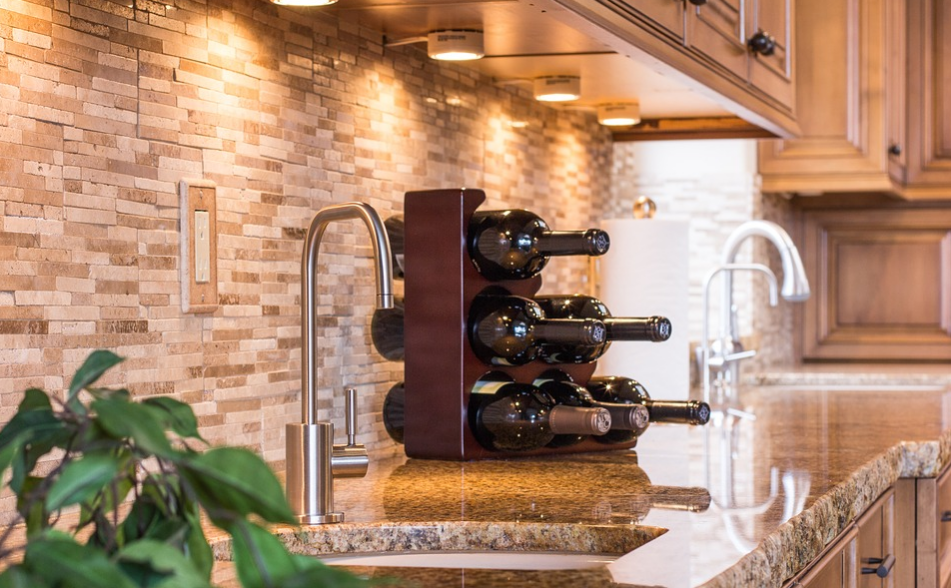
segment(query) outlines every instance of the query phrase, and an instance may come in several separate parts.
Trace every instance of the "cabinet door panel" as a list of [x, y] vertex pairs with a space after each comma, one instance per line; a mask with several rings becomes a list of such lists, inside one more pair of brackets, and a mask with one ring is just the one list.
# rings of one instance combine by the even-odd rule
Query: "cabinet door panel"
[[814, 294], [803, 306], [802, 339], [803, 359], [894, 360], [951, 360], [951, 209], [940, 208], [932, 210], [816, 210], [804, 212], [803, 260]]
[[836, 545], [819, 559], [798, 581], [791, 584], [797, 588], [854, 588], [854, 575], [856, 555], [856, 532], [853, 528], [837, 541]]
[[786, 107], [792, 109], [794, 102], [792, 79], [792, 59], [790, 42], [793, 34], [792, 0], [748, 0], [746, 5], [748, 23], [746, 34], [747, 40], [759, 31], [767, 32], [775, 41], [775, 47], [771, 56], [753, 55], [749, 62], [749, 82]]
[[900, 0], [796, 0], [796, 111], [802, 139], [760, 142], [759, 165], [765, 192], [787, 192], [889, 191], [894, 187], [889, 178], [885, 106], [895, 92], [902, 93], [904, 89], [885, 79], [885, 59], [901, 65], [904, 52], [896, 35], [885, 37], [886, 18], [900, 16], [888, 11]]
[[921, 191], [922, 195], [948, 197], [951, 193], [951, 114], [947, 106], [951, 97], [951, 4], [937, 0], [910, 0], [908, 4], [908, 29], [909, 51], [908, 85], [909, 93], [908, 163], [907, 178], [909, 195], [915, 195], [915, 190]]
[[638, 0], [634, 2], [620, 2], [642, 14], [647, 21], [659, 27], [672, 36], [682, 39], [684, 34], [684, 3], [668, 0]]
[[745, 82], [748, 75], [748, 54], [745, 43], [746, 39], [746, 24], [743, 17], [743, 0], [711, 0], [699, 7], [688, 3], [687, 29], [686, 34], [688, 46], [711, 60], [713, 65], [724, 68]]

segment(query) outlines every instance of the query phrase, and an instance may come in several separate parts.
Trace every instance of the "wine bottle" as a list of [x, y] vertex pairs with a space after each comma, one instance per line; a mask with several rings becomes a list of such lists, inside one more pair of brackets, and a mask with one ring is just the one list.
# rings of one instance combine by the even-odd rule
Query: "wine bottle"
[[405, 247], [405, 222], [402, 215], [398, 214], [387, 218], [384, 222], [391, 250], [393, 275], [394, 279], [405, 279], [404, 255]]
[[602, 435], [611, 429], [611, 415], [605, 408], [559, 405], [551, 396], [532, 385], [512, 382], [504, 374], [479, 380], [473, 388], [469, 398], [468, 415], [470, 428], [478, 442], [485, 448], [500, 451], [528, 451], [546, 446], [558, 435]]
[[[605, 433], [611, 426], [611, 417], [606, 409], [595, 407], [584, 408], [557, 405], [553, 398], [532, 385], [515, 383], [503, 375], [495, 374], [477, 382], [470, 395], [468, 414], [470, 427], [477, 441], [487, 449], [502, 451], [526, 451], [543, 447], [557, 434], [596, 435]], [[385, 428], [390, 437], [398, 443], [404, 443], [405, 411], [405, 388], [402, 381], [390, 388], [384, 401], [383, 418]]]
[[606, 233], [595, 228], [582, 231], [552, 231], [545, 221], [527, 210], [516, 209], [512, 210], [474, 212], [467, 229], [467, 249], [472, 262], [483, 276], [492, 281], [523, 279], [537, 275], [545, 266], [550, 256], [580, 255], [599, 256], [607, 252], [611, 241]]
[[[598, 407], [606, 409], [611, 417], [611, 427], [607, 434], [612, 434], [615, 439], [623, 437], [625, 441], [613, 441], [617, 443], [635, 441], [638, 435], [646, 429], [649, 423], [649, 413], [644, 405], [601, 402], [595, 399], [587, 389], [573, 382], [568, 374], [559, 370], [548, 370], [540, 375], [533, 382], [542, 392], [546, 392], [562, 405], [584, 407]], [[548, 447], [562, 447], [574, 445], [584, 440], [586, 435], [557, 435], [548, 443]], [[603, 435], [594, 437], [600, 441]]]
[[540, 346], [556, 344], [597, 346], [604, 343], [605, 329], [602, 322], [592, 319], [547, 319], [538, 304], [527, 298], [509, 295], [483, 293], [476, 297], [471, 306], [468, 323], [468, 336], [471, 348], [478, 358], [487, 364], [513, 366], [526, 364], [537, 358]]
[[630, 378], [613, 376], [591, 378], [586, 386], [594, 398], [600, 401], [630, 404], [643, 404], [647, 409], [650, 416], [650, 422], [675, 423], [694, 425], [702, 425], [708, 423], [710, 416], [710, 407], [706, 402], [692, 400], [684, 401], [651, 399], [649, 394], [645, 387], [638, 382]]
[[588, 363], [596, 360], [607, 351], [612, 341], [643, 341], [660, 342], [668, 340], [672, 331], [671, 323], [667, 318], [659, 316], [619, 318], [613, 317], [603, 302], [593, 297], [582, 295], [569, 295], [565, 296], [538, 296], [534, 298], [549, 319], [592, 319], [599, 320], [606, 326], [605, 342], [595, 345], [550, 345], [541, 350], [542, 358], [549, 363]]
[[398, 382], [390, 388], [384, 400], [382, 412], [384, 426], [386, 431], [391, 438], [398, 443], [404, 443], [405, 411], [405, 387], [403, 382]]
[[404, 339], [404, 328], [405, 308], [404, 299], [400, 297], [394, 297], [394, 306], [390, 309], [375, 309], [371, 321], [371, 339], [377, 351], [386, 359], [392, 361], [401, 361], [405, 358]]

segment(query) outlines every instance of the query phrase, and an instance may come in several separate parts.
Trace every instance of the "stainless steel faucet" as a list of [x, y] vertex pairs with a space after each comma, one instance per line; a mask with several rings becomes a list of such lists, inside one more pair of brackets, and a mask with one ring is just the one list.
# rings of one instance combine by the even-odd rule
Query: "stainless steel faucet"
[[317, 422], [317, 353], [316, 334], [317, 258], [320, 243], [329, 223], [353, 219], [362, 219], [371, 234], [375, 264], [378, 309], [393, 308], [391, 251], [384, 225], [375, 210], [367, 204], [352, 202], [323, 208], [313, 218], [305, 242], [301, 263], [302, 403], [302, 423], [286, 425], [286, 495], [293, 510], [302, 524], [318, 524], [342, 522], [345, 514], [333, 511], [333, 479], [339, 477], [361, 477], [366, 475], [369, 459], [365, 446], [356, 444], [356, 392], [351, 388], [347, 388], [346, 411], [347, 445], [333, 445], [333, 422]]
[[[704, 400], [709, 402], [712, 371], [716, 371], [717, 389], [729, 396], [734, 393], [739, 379], [739, 360], [754, 356], [755, 350], [744, 350], [740, 342], [736, 307], [733, 303], [733, 289], [732, 272], [737, 269], [748, 269], [765, 273], [771, 280], [771, 303], [775, 306], [775, 277], [769, 269], [758, 264], [738, 265], [735, 260], [740, 247], [747, 238], [754, 236], [765, 237], [776, 246], [780, 254], [783, 270], [783, 283], [780, 292], [783, 298], [792, 302], [803, 302], [810, 297], [810, 287], [797, 249], [788, 233], [776, 223], [764, 220], [753, 220], [742, 224], [729, 235], [724, 247], [720, 266], [714, 269], [708, 277], [704, 287], [705, 297], [703, 313], [703, 327], [704, 331], [701, 354]], [[706, 295], [711, 277], [723, 271], [723, 289], [719, 338], [711, 344], [708, 339], [708, 315], [706, 305]]]

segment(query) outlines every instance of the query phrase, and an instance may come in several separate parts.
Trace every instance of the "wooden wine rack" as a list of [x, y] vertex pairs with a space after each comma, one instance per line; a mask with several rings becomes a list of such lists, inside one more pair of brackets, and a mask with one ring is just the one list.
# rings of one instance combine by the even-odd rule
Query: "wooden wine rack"
[[506, 457], [613, 450], [632, 447], [637, 443], [607, 445], [589, 439], [573, 446], [554, 449], [546, 448], [523, 452], [502, 452], [489, 450], [479, 445], [468, 425], [467, 411], [470, 389], [488, 371], [502, 371], [520, 383], [530, 383], [544, 371], [557, 368], [569, 374], [577, 384], [585, 385], [595, 371], [596, 363], [550, 365], [540, 360], [518, 367], [489, 366], [478, 359], [470, 348], [466, 332], [467, 319], [471, 303], [478, 294], [489, 287], [503, 288], [512, 294], [531, 298], [541, 287], [541, 278], [493, 282], [481, 276], [467, 255], [466, 234], [472, 214], [486, 200], [482, 190], [452, 189], [410, 192], [405, 195], [405, 315], [404, 334], [405, 356], [405, 452], [410, 457], [455, 460], [471, 460]]

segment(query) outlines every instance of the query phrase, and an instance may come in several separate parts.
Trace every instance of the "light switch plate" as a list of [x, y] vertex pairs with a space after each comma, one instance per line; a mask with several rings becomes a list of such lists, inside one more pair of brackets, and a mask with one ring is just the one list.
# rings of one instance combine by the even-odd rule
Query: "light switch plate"
[[210, 180], [197, 179], [180, 181], [181, 225], [181, 289], [182, 311], [192, 313], [212, 313], [218, 308], [217, 267], [216, 194], [216, 184]]

